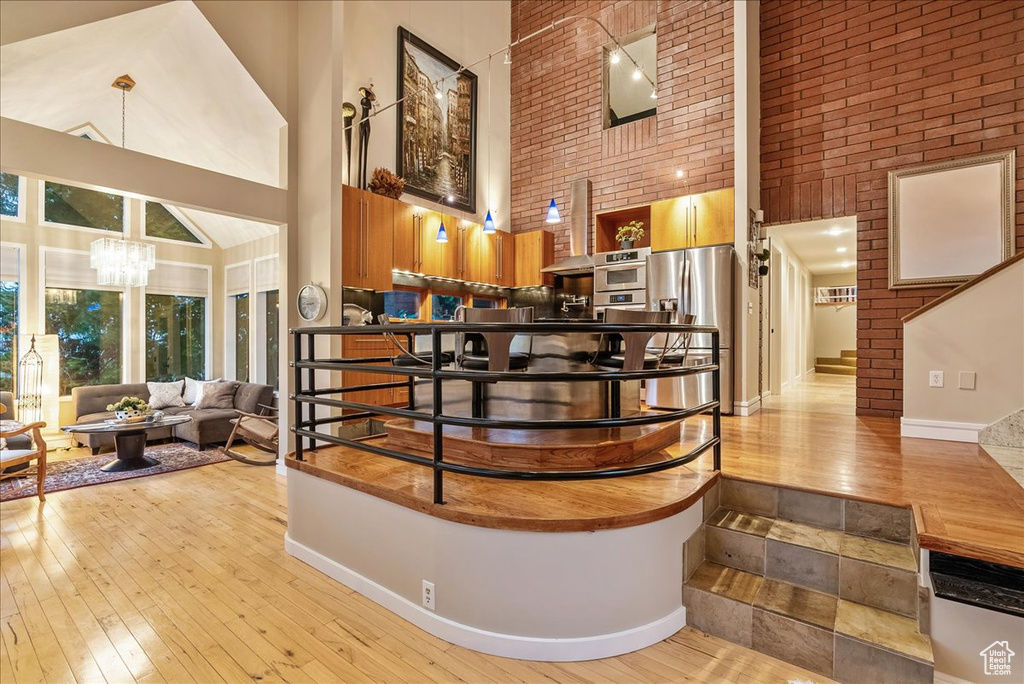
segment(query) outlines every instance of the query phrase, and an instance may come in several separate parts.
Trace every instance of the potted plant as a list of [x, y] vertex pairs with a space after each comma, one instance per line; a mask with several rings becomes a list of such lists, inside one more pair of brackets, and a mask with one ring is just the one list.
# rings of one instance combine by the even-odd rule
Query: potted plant
[[630, 249], [634, 246], [634, 242], [641, 240], [645, 234], [643, 221], [634, 220], [618, 228], [616, 235], [616, 239], [620, 244], [620, 249]]
[[139, 420], [143, 420], [148, 412], [150, 411], [150, 407], [146, 401], [137, 397], [124, 397], [116, 403], [107, 405], [106, 410], [114, 412], [117, 419], [133, 422]]
[[757, 260], [761, 262], [758, 268], [758, 274], [761, 276], [766, 276], [769, 272], [769, 266], [770, 252], [768, 248], [765, 248], [761, 253], [757, 253], [754, 255]]

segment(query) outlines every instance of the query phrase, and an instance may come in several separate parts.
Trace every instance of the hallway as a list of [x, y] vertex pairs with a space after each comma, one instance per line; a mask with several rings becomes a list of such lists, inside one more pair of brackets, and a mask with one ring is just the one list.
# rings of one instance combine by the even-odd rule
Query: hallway
[[841, 415], [856, 415], [856, 377], [847, 376], [812, 373], [801, 383], [786, 387], [780, 395], [771, 395], [762, 400], [763, 409]]

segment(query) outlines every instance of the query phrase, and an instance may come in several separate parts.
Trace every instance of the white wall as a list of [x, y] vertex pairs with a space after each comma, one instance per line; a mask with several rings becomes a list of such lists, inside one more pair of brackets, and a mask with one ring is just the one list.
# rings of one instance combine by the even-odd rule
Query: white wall
[[[903, 431], [905, 436], [930, 436], [976, 442], [978, 426], [986, 426], [1024, 407], [1024, 260], [1014, 264], [907, 322], [904, 328]], [[976, 372], [976, 390], [959, 389], [958, 375], [961, 371]], [[943, 371], [944, 388], [929, 387], [929, 371]], [[927, 432], [932, 428], [959, 430], [961, 434], [953, 432]]]
[[771, 315], [773, 334], [766, 330], [765, 334], [771, 336], [771, 380], [768, 384], [774, 393], [803, 381], [807, 372], [813, 368], [814, 331], [812, 277], [809, 271], [784, 240], [773, 236], [771, 243], [773, 254], [770, 262], [772, 294], [770, 298], [766, 297], [777, 310]]
[[[856, 350], [857, 312], [857, 304], [844, 304], [840, 305], [814, 305], [814, 357], [840, 357], [840, 350]], [[813, 287], [848, 286], [856, 286], [856, 275], [852, 274], [818, 275], [813, 277]]]
[[[397, 28], [402, 26], [454, 60], [467, 65], [505, 46], [509, 42], [511, 14], [509, 1], [475, 2], [467, 0], [382, 2], [360, 0], [343, 3], [345, 24], [343, 93], [345, 100], [359, 107], [358, 87], [372, 83], [380, 107], [393, 103], [397, 98]], [[470, 69], [477, 77], [477, 212], [475, 217], [461, 212], [446, 211], [481, 223], [489, 207], [499, 230], [509, 230], [510, 176], [510, 68], [503, 64], [503, 54], [498, 54], [491, 62], [490, 70], [487, 61]], [[396, 108], [372, 118], [367, 177], [376, 166], [396, 170]], [[356, 175], [357, 163], [358, 129], [353, 129], [352, 176]], [[434, 206], [428, 202], [408, 195], [403, 198], [413, 203]], [[491, 114], [488, 126], [488, 85], [491, 75]]]

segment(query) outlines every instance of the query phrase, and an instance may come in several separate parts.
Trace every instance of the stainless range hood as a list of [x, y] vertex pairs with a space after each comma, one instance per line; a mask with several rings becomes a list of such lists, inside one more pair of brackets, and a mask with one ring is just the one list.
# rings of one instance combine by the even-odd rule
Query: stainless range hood
[[594, 269], [594, 262], [589, 253], [590, 240], [591, 200], [592, 183], [588, 180], [576, 180], [571, 187], [570, 214], [570, 231], [569, 235], [570, 257], [542, 269], [543, 273], [552, 273], [565, 276], [592, 274]]

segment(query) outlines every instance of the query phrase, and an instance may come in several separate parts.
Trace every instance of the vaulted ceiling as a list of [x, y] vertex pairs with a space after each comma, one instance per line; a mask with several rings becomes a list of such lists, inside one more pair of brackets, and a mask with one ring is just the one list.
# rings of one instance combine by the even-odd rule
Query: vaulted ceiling
[[[128, 73], [138, 83], [125, 99], [125, 147], [136, 151], [277, 187], [281, 179], [281, 136], [285, 121], [200, 11], [191, 1], [172, 2], [9, 44], [0, 47], [0, 115], [63, 132], [75, 132], [88, 124], [115, 145], [122, 143], [122, 97], [111, 85], [115, 77]], [[216, 244], [226, 247], [276, 232], [273, 226], [188, 209], [187, 213]]]

